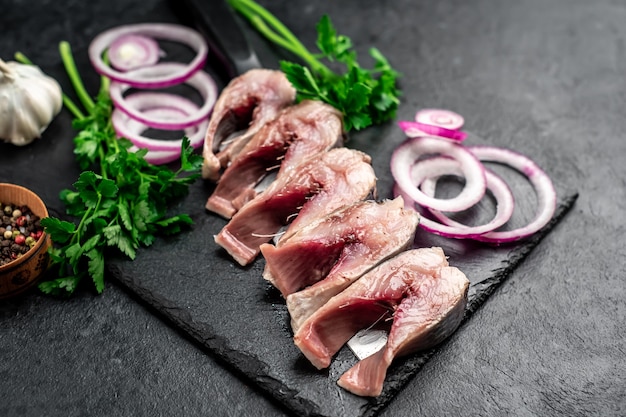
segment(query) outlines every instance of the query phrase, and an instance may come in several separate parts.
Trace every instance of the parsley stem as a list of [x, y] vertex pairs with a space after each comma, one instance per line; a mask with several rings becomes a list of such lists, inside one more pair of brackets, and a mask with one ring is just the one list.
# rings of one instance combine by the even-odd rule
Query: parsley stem
[[82, 237], [85, 230], [85, 225], [88, 219], [92, 216], [92, 212], [98, 209], [101, 201], [101, 197], [98, 197], [98, 202], [94, 208], [87, 208], [80, 220], [70, 241], [70, 244], [79, 243], [81, 242]]
[[101, 161], [100, 166], [100, 173], [103, 178], [108, 179], [107, 171], [102, 163], [104, 160], [106, 156], [104, 147], [100, 146], [98, 150], [99, 156], [99, 160]]
[[91, 112], [95, 106], [95, 105], [89, 94], [86, 90], [75, 64], [70, 45], [67, 41], [62, 41], [59, 45], [59, 49], [62, 60], [69, 78], [80, 100], [87, 111]]
[[75, 118], [80, 119], [84, 118], [85, 117], [81, 110], [78, 107], [66, 94], [63, 94], [62, 98], [64, 106], [73, 114]]
[[262, 34], [271, 41], [280, 46], [293, 53], [306, 62], [312, 70], [327, 76], [333, 73], [331, 70], [314, 56], [287, 27], [274, 16], [266, 9], [254, 1], [248, 0], [228, 0], [230, 5], [241, 14]]
[[[110, 88], [111, 80], [107, 77], [103, 75], [100, 78], [101, 81], [99, 93], [104, 94], [108, 96]], [[108, 54], [104, 54], [106, 55], [103, 58], [103, 62], [108, 65], [109, 63]]]
[[295, 45], [301, 44], [298, 38], [280, 21], [266, 9], [254, 1], [246, 0], [229, 0], [231, 5], [242, 12], [245, 10], [247, 15], [257, 15], [271, 26], [288, 42]]
[[16, 61], [21, 63], [30, 65], [34, 65], [33, 63], [27, 56], [20, 52], [16, 52], [14, 55], [14, 57]]

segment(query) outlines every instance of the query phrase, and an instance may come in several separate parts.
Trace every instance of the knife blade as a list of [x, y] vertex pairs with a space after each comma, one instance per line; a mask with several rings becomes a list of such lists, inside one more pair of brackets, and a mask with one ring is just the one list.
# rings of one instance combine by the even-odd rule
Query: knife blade
[[180, 19], [194, 26], [205, 38], [209, 45], [211, 57], [216, 57], [220, 67], [215, 69], [228, 80], [229, 80], [253, 68], [258, 68], [262, 66], [260, 61], [250, 44], [244, 32], [237, 21], [232, 10], [225, 0], [170, 0], [170, 4], [173, 10], [178, 14]]
[[378, 329], [362, 329], [355, 334], [347, 343], [348, 346], [355, 356], [360, 360], [362, 360], [374, 354], [384, 347], [388, 339], [388, 335], [387, 331]]

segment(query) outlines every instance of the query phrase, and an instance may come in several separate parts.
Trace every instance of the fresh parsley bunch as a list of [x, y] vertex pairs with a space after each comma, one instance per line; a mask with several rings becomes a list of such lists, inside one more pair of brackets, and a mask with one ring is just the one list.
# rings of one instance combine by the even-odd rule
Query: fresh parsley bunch
[[[346, 130], [359, 130], [374, 124], [379, 124], [394, 118], [399, 104], [400, 91], [396, 83], [400, 74], [391, 67], [388, 61], [378, 49], [372, 47], [369, 52], [374, 61], [374, 69], [365, 69], [360, 66], [351, 39], [343, 35], [338, 35], [329, 17], [325, 14], [316, 26], [318, 35], [317, 44], [320, 54], [313, 54], [273, 15], [253, 0], [229, 0], [230, 5], [241, 14], [262, 34], [271, 41], [291, 52], [301, 59], [306, 65], [281, 60], [281, 69], [296, 89], [298, 99], [315, 99], [323, 101], [333, 106], [342, 112]], [[331, 65], [342, 64], [346, 71], [341, 72], [333, 72], [322, 60], [327, 61]]]
[[82, 279], [89, 275], [98, 294], [104, 290], [105, 260], [110, 250], [115, 250], [133, 260], [140, 246], [150, 246], [158, 234], [176, 234], [193, 221], [186, 213], [167, 217], [169, 203], [187, 194], [189, 185], [200, 176], [202, 156], [194, 154], [188, 138], [183, 138], [180, 168], [174, 171], [167, 167], [153, 165], [144, 160], [147, 150], [131, 151], [132, 143], [126, 139], [118, 139], [111, 122], [111, 117], [113, 105], [108, 93], [109, 80], [103, 76], [100, 89], [95, 102], [89, 96], [76, 69], [69, 44], [63, 41], [60, 45], [61, 56], [69, 77], [85, 111], [81, 110], [68, 96], [64, 94], [64, 104], [74, 115], [73, 127], [80, 132], [74, 139], [76, 160], [83, 171], [72, 188], [61, 191], [60, 198], [65, 203], [68, 214], [78, 219], [77, 223], [50, 217], [40, 220], [55, 245], [51, 251], [51, 267], [57, 271], [57, 277], [40, 282], [39, 287], [44, 293], [57, 295], [73, 293]]

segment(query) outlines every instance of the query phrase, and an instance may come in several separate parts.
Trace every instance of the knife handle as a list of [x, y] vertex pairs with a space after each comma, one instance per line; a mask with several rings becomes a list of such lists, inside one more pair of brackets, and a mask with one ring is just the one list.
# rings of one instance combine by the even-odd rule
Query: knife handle
[[231, 9], [225, 0], [170, 0], [170, 4], [176, 13], [177, 11], [180, 18], [187, 21], [197, 28], [203, 35], [208, 42], [211, 54], [218, 58], [218, 62], [224, 75], [227, 79], [231, 79], [253, 68], [261, 67], [259, 60], [238, 23]]

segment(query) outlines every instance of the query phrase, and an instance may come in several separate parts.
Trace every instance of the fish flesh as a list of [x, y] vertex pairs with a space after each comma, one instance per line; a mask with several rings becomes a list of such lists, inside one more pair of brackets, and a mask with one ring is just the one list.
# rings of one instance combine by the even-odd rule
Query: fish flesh
[[[259, 246], [269, 241], [295, 216], [299, 219], [302, 215], [311, 221], [316, 217], [321, 217], [337, 208], [363, 199], [371, 193], [376, 181], [370, 157], [362, 152], [346, 148], [335, 148], [327, 152], [320, 154], [318, 158], [309, 159], [289, 172], [276, 178], [265, 191], [240, 209], [215, 237], [216, 243], [226, 249], [233, 258], [242, 265], [246, 265], [256, 258], [260, 251]], [[287, 232], [294, 226], [289, 224]]]
[[359, 330], [369, 327], [378, 322], [387, 315], [391, 316], [406, 294], [410, 284], [419, 282], [439, 274], [441, 268], [449, 266], [448, 262], [441, 247], [415, 249], [406, 251], [375, 267], [345, 290], [329, 300], [326, 304], [306, 320], [295, 334], [294, 339], [297, 345], [314, 366], [321, 369], [329, 366], [331, 357]]
[[332, 356], [360, 329], [372, 327], [388, 327], [389, 331], [387, 343], [380, 351], [360, 361], [340, 377], [338, 384], [345, 389], [359, 396], [377, 396], [381, 393], [387, 370], [394, 358], [434, 347], [443, 341], [460, 325], [466, 308], [469, 280], [459, 269], [449, 265], [441, 247], [408, 250], [380, 264], [330, 300], [305, 321], [294, 336], [294, 343], [317, 369], [329, 367]]
[[[320, 154], [317, 158], [308, 159], [293, 169], [276, 178], [267, 189], [240, 209], [215, 237], [215, 242], [222, 247], [241, 265], [246, 265], [253, 261], [260, 252], [260, 245], [272, 239], [282, 227], [288, 225], [285, 233], [290, 234], [295, 232], [294, 227], [300, 227], [312, 222], [315, 218], [324, 216], [340, 207], [362, 200], [370, 195], [376, 184], [376, 178], [371, 163], [371, 158], [363, 152], [343, 147], [339, 147]], [[297, 218], [289, 223], [293, 216]]]
[[328, 153], [333, 152], [334, 156], [327, 161], [332, 172], [341, 173], [341, 176], [333, 175], [340, 181], [336, 181], [324, 171], [318, 176], [321, 187], [318, 192], [301, 207], [296, 217], [292, 218], [286, 229], [278, 236], [275, 246], [279, 247], [288, 242], [291, 237], [300, 229], [339, 208], [369, 198], [376, 198], [376, 175], [371, 164], [371, 157], [367, 154], [356, 150], [345, 148], [336, 148]]
[[[264, 244], [261, 249], [266, 261], [266, 271], [265, 278], [271, 281], [285, 297], [292, 295], [306, 287], [316, 291], [322, 289], [321, 280], [328, 284], [336, 279], [351, 282], [353, 273], [359, 276], [382, 260], [411, 246], [420, 215], [412, 209], [405, 209], [403, 200], [401, 196], [393, 200], [365, 200], [344, 206], [333, 212], [312, 222], [298, 230], [287, 240], [278, 245]], [[329, 259], [328, 265], [318, 264], [319, 259], [311, 259], [310, 250]], [[328, 256], [320, 254], [328, 249]]]
[[215, 104], [208, 125], [203, 148], [203, 160], [202, 175], [204, 179], [215, 181], [219, 179], [222, 171], [232, 159], [261, 127], [275, 118], [282, 109], [294, 103], [296, 94], [295, 90], [282, 71], [265, 69], [252, 69], [233, 79], [223, 90]]
[[438, 277], [430, 277], [422, 282], [417, 287], [411, 286], [408, 295], [401, 301], [394, 314], [393, 321], [385, 347], [374, 354], [360, 361], [342, 375], [338, 381], [339, 386], [359, 396], [377, 396], [381, 394], [387, 371], [394, 358], [435, 347], [451, 335], [459, 326], [464, 316], [466, 306], [469, 283], [466, 277], [459, 269], [452, 267], [443, 267]]
[[255, 187], [272, 169], [278, 169], [276, 176], [283, 175], [304, 161], [332, 148], [343, 145], [344, 133], [342, 115], [337, 109], [320, 101], [306, 100], [281, 111], [277, 117], [262, 127], [233, 159], [221, 176], [214, 191], [207, 200], [206, 209], [229, 219], [246, 203], [254, 198], [257, 194]]
[[408, 248], [413, 242], [420, 215], [415, 210], [405, 209], [403, 199], [400, 197], [393, 200], [385, 200], [381, 202], [370, 200], [355, 203], [344, 207], [302, 228], [286, 243], [279, 247], [268, 244], [261, 245], [260, 249], [266, 261], [264, 277], [280, 290], [286, 300], [294, 333], [300, 327], [301, 323], [334, 296], [346, 288], [370, 269], [386, 259]]
[[[409, 248], [413, 243], [420, 216], [416, 211], [404, 209], [402, 198], [378, 203], [370, 202], [359, 204], [342, 211], [341, 222], [345, 229], [338, 228], [331, 224], [325, 222], [327, 238], [336, 239], [339, 233], [344, 244], [329, 272], [321, 280], [287, 295], [286, 303], [290, 314], [292, 329], [295, 333], [303, 322], [331, 298], [345, 289], [369, 270], [381, 262]], [[298, 277], [298, 266], [289, 265], [286, 269], [292, 271], [293, 275], [282, 274], [281, 278], [292, 286], [283, 295], [293, 289]], [[265, 279], [272, 278], [275, 282], [278, 275], [275, 263], [270, 268], [273, 273], [264, 275]], [[306, 276], [318, 267], [313, 263], [310, 270], [301, 272], [300, 277], [304, 276], [303, 282], [307, 282]], [[286, 245], [292, 246], [297, 237], [293, 236]], [[302, 263], [306, 264], [307, 255], [304, 249]], [[312, 237], [308, 244], [315, 244], [316, 237]], [[321, 230], [310, 230], [312, 235], [318, 234]], [[283, 256], [283, 268], [289, 264]], [[266, 251], [266, 269], [269, 263], [268, 259], [269, 255]], [[296, 236], [307, 235], [306, 230]], [[285, 246], [281, 246], [277, 251], [282, 251]], [[301, 242], [298, 246], [303, 247]]]

